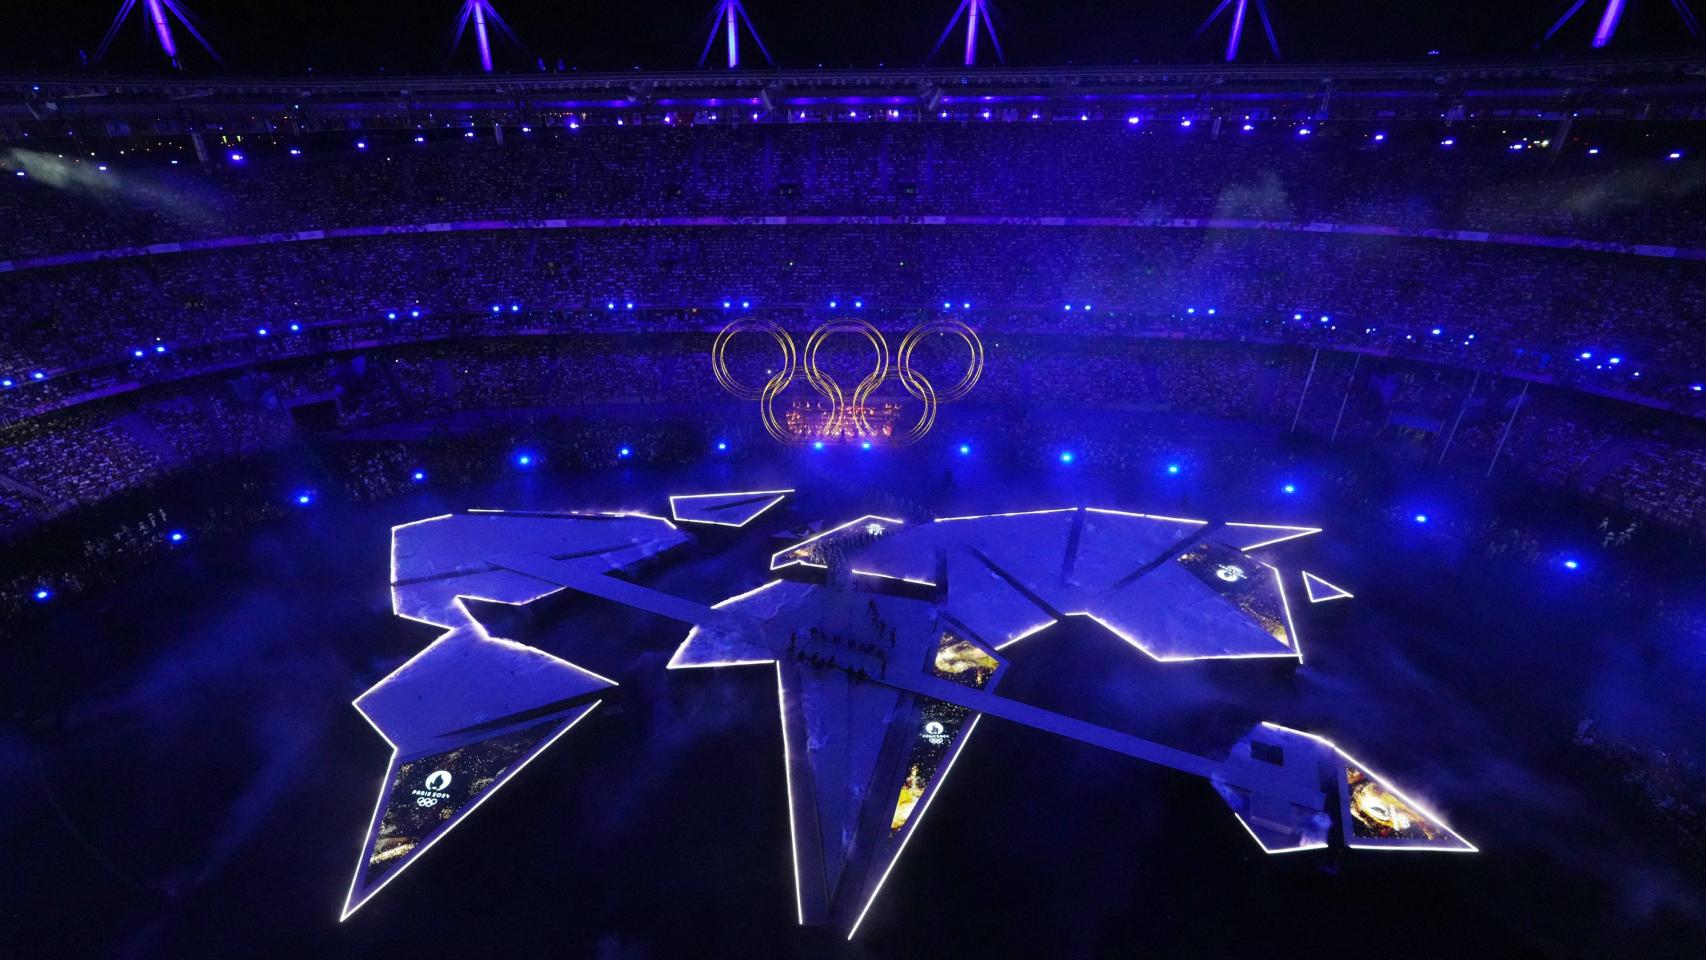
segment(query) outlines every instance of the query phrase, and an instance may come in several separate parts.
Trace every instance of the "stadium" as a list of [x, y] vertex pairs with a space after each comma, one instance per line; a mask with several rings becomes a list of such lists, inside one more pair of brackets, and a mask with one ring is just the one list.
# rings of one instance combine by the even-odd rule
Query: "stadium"
[[0, 834], [11, 874], [0, 932], [16, 957], [413, 956], [1287, 956], [1700, 957], [1706, 937], [1706, 42], [1686, 0], [1411, 6], [1204, 0], [1174, 12], [965, 0], [902, 10], [673, 1], [621, 10], [504, 0], [320, 10], [269, 0], [232, 12], [167, 0], [84, 3], [24, 14], [0, 47], [0, 609], [5, 708]]

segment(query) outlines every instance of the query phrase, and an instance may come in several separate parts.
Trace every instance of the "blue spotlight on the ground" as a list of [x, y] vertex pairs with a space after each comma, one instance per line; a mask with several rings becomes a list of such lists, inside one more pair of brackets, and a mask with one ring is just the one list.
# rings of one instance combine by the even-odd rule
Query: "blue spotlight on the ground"
[[872, 449], [872, 445], [870, 441], [866, 440], [861, 442], [861, 449], [867, 451]]
[[169, 533], [168, 536], [169, 541], [173, 543], [182, 543], [185, 539], [185, 534], [181, 531], [174, 530]]
[[1580, 564], [1577, 560], [1571, 559], [1567, 559], [1563, 561], [1563, 565], [1565, 568], [1573, 571], [1579, 569]]
[[519, 466], [524, 468], [529, 467], [533, 464], [534, 460], [533, 456], [529, 453], [520, 453], [515, 456], [515, 463]]
[[630, 457], [632, 452], [630, 447], [626, 446], [621, 446], [617, 453], [619, 458], [626, 458]]
[[719, 441], [716, 445], [716, 449], [720, 452], [726, 452], [728, 449], [728, 445], [726, 441]]
[[1070, 464], [1074, 462], [1075, 458], [1075, 454], [1071, 451], [1062, 451], [1059, 455], [1060, 462], [1064, 464]]
[[301, 506], [305, 506], [310, 505], [313, 501], [313, 495], [311, 491], [304, 491], [296, 494], [294, 499], [297, 504]]
[[1167, 465], [1166, 470], [1169, 475], [1175, 475], [1179, 474], [1181, 469], [1179, 464], [1175, 463]]
[[818, 440], [813, 442], [812, 447], [815, 450], [819, 451], [823, 450], [825, 446], [824, 441]]
[[424, 482], [427, 476], [424, 470], [418, 470], [413, 471], [411, 475], [412, 480], [416, 482]]
[[1424, 513], [1418, 513], [1413, 516], [1413, 521], [1417, 524], [1426, 524], [1430, 521], [1428, 515]]
[[964, 456], [971, 454], [971, 446], [968, 444], [961, 444], [958, 449], [960, 454]]
[[38, 587], [33, 594], [33, 598], [38, 602], [45, 602], [53, 597], [53, 593], [49, 588], [43, 587]]
[[1282, 489], [1285, 494], [1294, 494], [1297, 489], [1295, 485], [1296, 484], [1288, 483], [1283, 485]]

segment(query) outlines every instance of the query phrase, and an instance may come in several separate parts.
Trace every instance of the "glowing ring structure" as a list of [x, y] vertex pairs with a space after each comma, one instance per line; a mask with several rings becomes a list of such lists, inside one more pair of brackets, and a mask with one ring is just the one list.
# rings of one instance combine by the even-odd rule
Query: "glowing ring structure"
[[[939, 404], [961, 399], [971, 391], [981, 376], [984, 364], [984, 351], [980, 340], [972, 329], [961, 321], [949, 318], [940, 318], [919, 324], [906, 334], [897, 353], [896, 375], [907, 392], [924, 402], [919, 421], [898, 440], [904, 444], [913, 443], [927, 434], [934, 424]], [[926, 335], [935, 332], [951, 332], [960, 336], [970, 350], [970, 358], [966, 372], [956, 384], [944, 392], [938, 393], [928, 379], [912, 367], [911, 360], [913, 352]]]
[[827, 338], [838, 333], [862, 333], [876, 352], [876, 364], [871, 373], [862, 379], [853, 392], [851, 414], [856, 433], [861, 436], [871, 436], [874, 432], [866, 418], [865, 402], [888, 378], [889, 348], [882, 334], [870, 323], [859, 319], [847, 318], [826, 323], [811, 334], [802, 353], [802, 366], [808, 382], [815, 390], [831, 401], [831, 414], [824, 427], [825, 434], [834, 435], [842, 432], [849, 417], [849, 407], [838, 382], [821, 372], [817, 365], [817, 352]]
[[[809, 439], [795, 434], [775, 415], [774, 400], [792, 381], [797, 370], [803, 372], [809, 385], [831, 402], [831, 411], [822, 433], [833, 435], [845, 431], [851, 419], [853, 431], [863, 437], [877, 433], [867, 419], [867, 401], [886, 381], [895, 380], [924, 405], [916, 424], [891, 438], [902, 445], [920, 440], [933, 427], [940, 403], [956, 401], [969, 393], [980, 379], [984, 364], [984, 348], [974, 329], [953, 318], [941, 318], [920, 323], [904, 336], [891, 371], [889, 348], [885, 338], [871, 323], [857, 318], [842, 318], [825, 323], [810, 335], [803, 351], [797, 353], [791, 336], [773, 321], [751, 317], [734, 320], [719, 333], [712, 347], [712, 369], [721, 387], [740, 399], [759, 400], [764, 428], [779, 442], [798, 445]], [[728, 370], [726, 352], [729, 343], [739, 332], [768, 332], [783, 352], [783, 365], [760, 389], [739, 383]], [[851, 402], [839, 382], [818, 368], [817, 352], [831, 335], [848, 333], [862, 334], [875, 350], [876, 364], [852, 391]], [[959, 336], [969, 349], [967, 370], [951, 388], [939, 392], [925, 375], [912, 368], [912, 354], [928, 334], [946, 332]]]
[[[780, 442], [795, 443], [799, 441], [775, 415], [774, 400], [793, 380], [797, 365], [797, 360], [794, 342], [788, 333], [775, 322], [759, 318], [743, 318], [731, 322], [718, 334], [712, 349], [713, 371], [720, 385], [726, 390], [739, 398], [760, 401], [761, 418], [768, 433]], [[728, 370], [725, 355], [728, 343], [736, 334], [750, 330], [767, 331], [781, 349], [784, 361], [782, 367], [767, 380], [763, 387], [754, 389], [738, 382]]]

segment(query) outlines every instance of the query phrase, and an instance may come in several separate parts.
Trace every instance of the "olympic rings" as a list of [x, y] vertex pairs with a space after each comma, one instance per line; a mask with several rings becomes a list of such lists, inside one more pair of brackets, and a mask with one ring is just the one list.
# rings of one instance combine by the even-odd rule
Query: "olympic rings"
[[[775, 398], [791, 383], [797, 370], [803, 371], [809, 386], [830, 402], [830, 412], [817, 436], [851, 433], [861, 437], [877, 436], [881, 429], [870, 422], [869, 400], [886, 381], [898, 380], [906, 392], [924, 404], [918, 420], [908, 430], [895, 430], [892, 442], [910, 444], [925, 436], [934, 425], [939, 404], [962, 399], [976, 386], [984, 367], [984, 348], [974, 329], [951, 317], [928, 320], [911, 329], [903, 338], [891, 372], [889, 347], [883, 335], [869, 322], [851, 317], [828, 322], [810, 334], [803, 351], [797, 354], [792, 337], [774, 321], [750, 317], [732, 321], [717, 336], [712, 348], [712, 369], [720, 385], [737, 398], [760, 401], [761, 418], [767, 431], [781, 443], [798, 444], [812, 439], [778, 419], [774, 407]], [[782, 350], [783, 365], [758, 389], [740, 383], [729, 372], [725, 355], [729, 343], [739, 332], [766, 331]], [[818, 351], [830, 336], [850, 333], [863, 335], [875, 352], [875, 365], [848, 396], [837, 381], [818, 367]], [[966, 371], [952, 387], [941, 391], [911, 365], [914, 351], [930, 333], [951, 333], [960, 337], [970, 353]]]

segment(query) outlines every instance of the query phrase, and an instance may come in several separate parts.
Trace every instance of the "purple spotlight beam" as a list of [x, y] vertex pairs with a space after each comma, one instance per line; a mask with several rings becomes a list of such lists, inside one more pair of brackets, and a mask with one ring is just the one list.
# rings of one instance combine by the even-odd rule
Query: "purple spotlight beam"
[[700, 66], [704, 65], [719, 33], [725, 33], [728, 69], [737, 69], [740, 64], [739, 41], [740, 27], [742, 23], [768, 63], [775, 63], [761, 39], [749, 15], [739, 0], [720, 0], [707, 19], [709, 31], [698, 62]]
[[[1192, 36], [1200, 36], [1230, 7], [1232, 11], [1228, 40], [1224, 56], [1225, 62], [1232, 62], [1236, 60], [1247, 20], [1251, 0], [1221, 0], [1194, 32]], [[1278, 60], [1280, 53], [1266, 0], [1253, 0], [1274, 57]]]
[[[1628, 0], [1607, 0], [1606, 6], [1597, 23], [1591, 43], [1592, 49], [1602, 49], [1608, 46], [1613, 39], [1628, 4]], [[1697, 39], [1701, 36], [1700, 24], [1686, 0], [1671, 0], [1671, 5], [1691, 35]], [[1576, 0], [1543, 36], [1542, 42], [1548, 41], [1586, 5], [1587, 0]]]
[[987, 0], [960, 0], [959, 5], [933, 47], [927, 59], [933, 59], [960, 21], [963, 15], [966, 19], [966, 35], [963, 60], [964, 66], [975, 66], [976, 60], [978, 30], [980, 23], [988, 37], [999, 61], [1004, 62], [1004, 54], [993, 24], [992, 9]]
[[476, 44], [480, 57], [482, 72], [494, 73], [494, 62], [491, 48], [489, 28], [494, 26], [513, 43], [520, 47], [519, 39], [488, 0], [466, 0], [458, 13], [449, 45], [453, 51], [459, 45], [469, 23], [473, 22]]
[[[172, 28], [173, 17], [217, 63], [223, 61], [196, 25], [194, 14], [176, 0], [143, 0], [147, 21], [162, 52], [175, 69], [183, 70]], [[136, 7], [136, 0], [124, 0], [97, 48], [94, 59], [98, 61], [103, 58], [124, 22]]]

